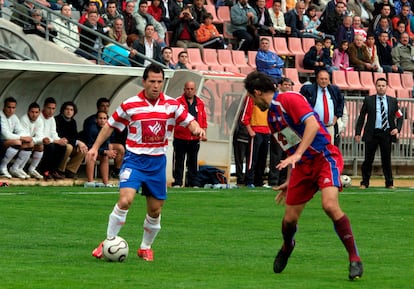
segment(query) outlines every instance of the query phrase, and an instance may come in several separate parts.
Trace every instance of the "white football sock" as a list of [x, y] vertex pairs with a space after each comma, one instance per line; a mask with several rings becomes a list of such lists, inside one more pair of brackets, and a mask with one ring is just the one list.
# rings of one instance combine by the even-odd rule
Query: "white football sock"
[[21, 150], [18, 155], [18, 156], [13, 165], [11, 168], [12, 169], [22, 169], [25, 165], [26, 163], [29, 159], [32, 152], [27, 150]]
[[19, 151], [18, 149], [11, 147], [9, 147], [6, 151], [6, 152], [1, 162], [0, 167], [1, 170], [5, 169], [9, 163]]
[[109, 220], [107, 230], [107, 238], [113, 237], [117, 236], [122, 227], [125, 223], [128, 210], [123, 210], [118, 207], [118, 204], [116, 204], [112, 212], [109, 217]]
[[158, 218], [153, 218], [151, 217], [147, 214], [143, 224], [144, 232], [142, 241], [140, 247], [142, 249], [150, 249], [153, 242], [161, 228], [160, 222], [161, 218], [161, 215], [158, 216]]
[[43, 156], [43, 151], [34, 151], [32, 156], [32, 160], [30, 165], [28, 169], [29, 173], [30, 172], [36, 169], [40, 162]]

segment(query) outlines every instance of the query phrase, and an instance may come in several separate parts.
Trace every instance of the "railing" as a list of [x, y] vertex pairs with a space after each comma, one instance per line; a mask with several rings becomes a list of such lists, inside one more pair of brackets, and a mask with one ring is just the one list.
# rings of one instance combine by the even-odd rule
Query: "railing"
[[[40, 9], [46, 13], [46, 17], [44, 17], [46, 27], [50, 24], [54, 25], [52, 26], [60, 25], [53, 20], [59, 18], [75, 25], [80, 29], [85, 30], [91, 33], [99, 38], [100, 43], [112, 44], [120, 48], [130, 51], [130, 48], [123, 45], [108, 37], [97, 32], [90, 28], [83, 25], [72, 19], [60, 14], [60, 11], [56, 11], [40, 5], [36, 1], [30, 0], [25, 1], [34, 4], [36, 9]], [[96, 54], [96, 55], [84, 50], [80, 50], [79, 47], [73, 47], [69, 42], [63, 42], [74, 50], [78, 49], [84, 53], [92, 58], [98, 58], [97, 64], [110, 64], [110, 63], [102, 59], [102, 49], [96, 49], [88, 45], [85, 45], [87, 48], [93, 50]], [[13, 14], [7, 15], [5, 10], [2, 14], [6, 14], [10, 20], [18, 21], [22, 26], [26, 25], [30, 25], [31, 23], [13, 17]], [[156, 63], [160, 65], [165, 68], [169, 68], [163, 64], [158, 62], [153, 59], [148, 57], [144, 54], [138, 53], [139, 56], [145, 60]], [[17, 9], [15, 9], [18, 5], [22, 5], [15, 1], [14, 7], [10, 7], [12, 12], [22, 16], [24, 14]], [[115, 58], [108, 55], [104, 55], [119, 64], [124, 66], [126, 65]], [[50, 34], [49, 30], [45, 28], [45, 39], [49, 41]], [[143, 65], [129, 58], [129, 61], [135, 65], [135, 66], [142, 67]], [[71, 39], [75, 39], [67, 34], [63, 34]], [[33, 18], [29, 17], [27, 19], [33, 20]], [[87, 38], [89, 40], [93, 40], [88, 38]]]

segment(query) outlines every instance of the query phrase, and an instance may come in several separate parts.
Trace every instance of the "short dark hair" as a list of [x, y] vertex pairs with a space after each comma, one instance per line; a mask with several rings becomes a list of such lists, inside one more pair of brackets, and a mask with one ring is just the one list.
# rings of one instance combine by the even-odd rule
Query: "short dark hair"
[[182, 54], [187, 54], [188, 56], [188, 52], [186, 51], [181, 51], [180, 53], [179, 51], [178, 58], [181, 57]]
[[51, 97], [49, 97], [45, 99], [44, 102], [44, 106], [48, 106], [46, 105], [53, 103], [51, 104], [56, 104], [56, 102], [55, 98]]
[[66, 108], [66, 107], [71, 106], [73, 107], [74, 111], [74, 116], [76, 115], [78, 111], [77, 106], [73, 101], [67, 101], [63, 103], [60, 109], [60, 114], [64, 114], [63, 113]]
[[6, 105], [8, 103], [16, 103], [17, 105], [17, 100], [13, 97], [7, 97], [4, 101], [4, 105]]
[[274, 82], [268, 75], [262, 72], [254, 71], [247, 75], [247, 76], [244, 81], [244, 86], [248, 93], [253, 94], [254, 94], [254, 90], [258, 90], [264, 92], [275, 91], [276, 89]]
[[166, 46], [164, 47], [163, 47], [161, 52], [163, 53], [165, 50], [169, 50], [172, 51], [172, 48], [170, 46]]
[[98, 99], [96, 103], [96, 106], [99, 110], [100, 105], [103, 103], [110, 103], [110, 100], [108, 98], [102, 97]]
[[285, 82], [287, 82], [291, 84], [292, 85], [294, 85], [294, 83], [291, 79], [286, 77], [282, 77], [279, 81], [278, 84], [280, 85], [284, 83]]
[[381, 77], [377, 79], [375, 83], [376, 84], [380, 81], [385, 81], [386, 84], [388, 84], [388, 82], [386, 78], [382, 77]]
[[152, 63], [146, 67], [143, 74], [143, 80], [146, 80], [148, 77], [149, 72], [158, 73], [162, 73], [163, 80], [164, 78], [164, 72], [161, 66], [157, 64]]
[[40, 111], [40, 106], [37, 102], [33, 102], [29, 105], [28, 110], [29, 111], [34, 108], [38, 108]]

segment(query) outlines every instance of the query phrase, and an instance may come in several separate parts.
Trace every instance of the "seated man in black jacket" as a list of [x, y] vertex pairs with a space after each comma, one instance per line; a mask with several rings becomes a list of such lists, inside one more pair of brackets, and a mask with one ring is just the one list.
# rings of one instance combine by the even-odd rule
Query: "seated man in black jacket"
[[[135, 61], [131, 61], [131, 66], [140, 66], [136, 62], [145, 67], [152, 62], [139, 55], [141, 54], [146, 56], [149, 58], [161, 63], [162, 62], [161, 51], [161, 46], [153, 37], [155, 30], [154, 26], [151, 24], [147, 24], [145, 28], [145, 33], [144, 38], [140, 39], [134, 41], [132, 48], [130, 52], [129, 58]], [[147, 51], [146, 47], [152, 48]]]

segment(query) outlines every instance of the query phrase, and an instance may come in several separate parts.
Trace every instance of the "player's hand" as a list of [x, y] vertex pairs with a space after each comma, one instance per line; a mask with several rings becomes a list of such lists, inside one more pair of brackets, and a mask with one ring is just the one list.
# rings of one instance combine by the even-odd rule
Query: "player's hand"
[[361, 136], [360, 135], [356, 135], [354, 138], [357, 143], [359, 143], [361, 139]]
[[301, 155], [295, 153], [295, 154], [292, 155], [283, 160], [277, 165], [276, 166], [277, 169], [281, 170], [291, 165], [293, 169], [294, 168], [296, 163], [301, 159]]
[[278, 191], [278, 193], [275, 198], [275, 203], [279, 205], [284, 204], [284, 201], [286, 196], [288, 184], [287, 182], [284, 183], [279, 186], [276, 186], [272, 188], [273, 190]]
[[199, 127], [197, 128], [192, 132], [193, 134], [194, 135], [200, 137], [200, 139], [205, 138], [206, 136], [205, 130]]
[[91, 162], [91, 161], [95, 162], [97, 158], [98, 154], [98, 151], [96, 149], [92, 148], [87, 152], [85, 159], [86, 159], [86, 162]]

